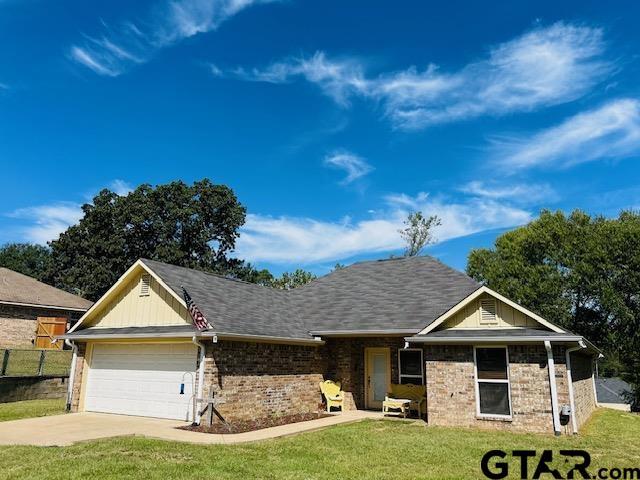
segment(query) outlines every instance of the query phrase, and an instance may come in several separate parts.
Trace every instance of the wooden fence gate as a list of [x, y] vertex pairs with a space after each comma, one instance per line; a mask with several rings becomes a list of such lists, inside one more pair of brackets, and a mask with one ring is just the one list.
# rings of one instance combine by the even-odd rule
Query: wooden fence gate
[[64, 341], [52, 342], [56, 337], [65, 333], [68, 319], [65, 317], [37, 317], [37, 325], [35, 345], [36, 348], [45, 349], [63, 349]]

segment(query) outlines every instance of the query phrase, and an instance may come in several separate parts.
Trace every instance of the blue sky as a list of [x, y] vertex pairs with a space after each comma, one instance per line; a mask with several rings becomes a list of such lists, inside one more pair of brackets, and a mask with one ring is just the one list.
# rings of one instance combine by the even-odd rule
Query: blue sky
[[443, 224], [436, 233], [439, 242], [426, 251], [463, 270], [470, 248], [491, 245], [498, 234], [535, 218], [541, 209], [580, 209], [611, 216], [626, 208], [640, 208], [640, 65], [639, 3], [635, 2], [454, 2], [276, 1], [228, 0], [80, 1], [0, 0], [0, 241], [47, 242], [79, 217], [79, 206], [104, 186], [125, 194], [133, 185], [205, 178], [231, 186], [249, 212], [235, 255], [278, 272], [301, 266], [322, 275], [336, 263], [398, 254], [402, 245], [397, 231], [409, 210], [440, 215]]

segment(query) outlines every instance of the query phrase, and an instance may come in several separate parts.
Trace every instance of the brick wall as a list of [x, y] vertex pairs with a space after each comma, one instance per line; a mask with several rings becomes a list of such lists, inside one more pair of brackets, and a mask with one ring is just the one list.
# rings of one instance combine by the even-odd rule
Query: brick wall
[[326, 368], [322, 347], [224, 341], [214, 344], [206, 343], [204, 398], [208, 398], [212, 391], [217, 402], [216, 409], [218, 415], [226, 421], [245, 420], [281, 415], [318, 411], [322, 400], [319, 386]]
[[0, 347], [30, 347], [35, 337], [37, 322], [37, 317], [66, 317], [74, 322], [81, 316], [81, 312], [58, 310], [23, 306], [0, 304]]
[[0, 348], [32, 348], [37, 325], [37, 320], [9, 318], [0, 317]]
[[71, 409], [73, 413], [78, 411], [81, 390], [82, 378], [85, 373], [84, 370], [84, 363], [87, 343], [79, 342], [76, 344], [78, 348], [73, 386], [72, 390]]
[[592, 357], [574, 352], [570, 354], [572, 380], [574, 393], [575, 412], [577, 423], [579, 428], [589, 419], [596, 407], [596, 400], [594, 397], [594, 393], [592, 377]]
[[404, 348], [404, 339], [400, 337], [381, 337], [371, 338], [365, 337], [363, 338], [337, 338], [327, 339], [326, 347], [327, 357], [327, 379], [341, 382], [342, 389], [345, 393], [345, 409], [365, 409], [365, 348], [382, 347], [388, 347], [390, 351], [391, 371], [391, 383], [399, 383], [398, 362], [398, 349]]
[[[553, 433], [552, 412], [546, 351], [544, 346], [509, 346], [509, 368], [511, 388], [512, 412], [512, 421], [477, 418], [476, 413], [475, 382], [472, 346], [443, 346], [425, 346], [428, 422], [433, 425], [456, 426], [547, 433]], [[568, 403], [568, 391], [566, 381], [566, 371], [563, 358], [564, 348], [554, 348], [559, 404]]]
[[44, 377], [0, 377], [0, 403], [6, 403], [27, 400], [64, 398], [66, 394], [68, 382], [68, 377], [64, 376], [48, 376]]

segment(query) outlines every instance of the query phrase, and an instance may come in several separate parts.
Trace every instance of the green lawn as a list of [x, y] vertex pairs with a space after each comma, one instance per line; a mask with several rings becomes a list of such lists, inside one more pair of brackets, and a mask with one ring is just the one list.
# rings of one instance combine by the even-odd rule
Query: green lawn
[[0, 404], [0, 421], [16, 420], [18, 419], [44, 416], [61, 414], [65, 412], [65, 406], [66, 400], [64, 399], [42, 400], [32, 400]]
[[[640, 416], [603, 410], [598, 412], [580, 436], [556, 438], [551, 436], [525, 435], [457, 429], [429, 427], [394, 421], [371, 421], [332, 427], [316, 432], [260, 443], [229, 446], [203, 446], [129, 437], [83, 443], [64, 448], [6, 447], [0, 449], [0, 462], [3, 478], [63, 479], [72, 478], [109, 478], [170, 479], [187, 478], [210, 479], [326, 479], [331, 480], [354, 479], [442, 479], [483, 478], [479, 466], [481, 457], [489, 449], [511, 450], [516, 449], [552, 449], [555, 453], [564, 448], [585, 449], [590, 452], [595, 467], [640, 467]], [[565, 474], [568, 468], [559, 458], [554, 464]], [[512, 478], [519, 478], [518, 469], [512, 468]]]
[[[6, 371], [6, 375], [24, 376], [37, 375], [39, 369], [41, 349], [34, 349], [23, 348], [19, 349], [9, 349], [10, 353]], [[45, 351], [45, 359], [43, 367], [43, 375], [66, 375], [69, 373], [72, 355], [70, 350], [52, 350]], [[2, 361], [5, 349], [0, 349], [0, 362]]]

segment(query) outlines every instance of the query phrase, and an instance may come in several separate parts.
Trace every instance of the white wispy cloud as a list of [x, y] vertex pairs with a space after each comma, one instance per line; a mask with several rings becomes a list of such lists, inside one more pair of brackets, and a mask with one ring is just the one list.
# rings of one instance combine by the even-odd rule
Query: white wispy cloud
[[29, 225], [24, 228], [23, 234], [26, 241], [41, 244], [45, 244], [49, 241], [58, 238], [60, 234], [68, 228], [68, 226], [78, 222], [82, 216], [82, 211], [79, 204], [69, 202], [59, 202], [49, 205], [42, 205], [18, 209], [11, 213], [9, 216], [25, 222]]
[[102, 22], [100, 34], [90, 36], [85, 34], [83, 41], [70, 47], [67, 53], [70, 59], [100, 75], [115, 77], [125, 72], [134, 65], [148, 61], [157, 51], [175, 44], [182, 40], [198, 34], [214, 31], [224, 22], [249, 6], [275, 0], [164, 0], [149, 11], [146, 17], [137, 22], [125, 21], [114, 27]]
[[109, 184], [109, 188], [115, 193], [120, 196], [124, 196], [134, 190], [133, 186], [127, 182], [121, 179], [115, 179]]
[[543, 201], [548, 203], [556, 201], [560, 198], [555, 190], [548, 184], [528, 183], [499, 183], [495, 181], [491, 182], [472, 181], [460, 187], [460, 191], [469, 195], [497, 200], [510, 200], [519, 204], [534, 204]]
[[355, 154], [345, 150], [339, 150], [327, 155], [324, 160], [324, 165], [342, 170], [346, 173], [346, 177], [340, 182], [343, 184], [348, 184], [366, 175], [372, 171], [373, 167], [363, 158]]
[[489, 199], [473, 198], [451, 203], [445, 198], [432, 198], [424, 192], [414, 197], [404, 194], [391, 195], [386, 198], [387, 208], [381, 212], [372, 212], [372, 218], [355, 222], [348, 218], [335, 222], [296, 217], [274, 217], [250, 214], [237, 243], [236, 256], [253, 262], [260, 261], [281, 264], [306, 264], [328, 261], [335, 261], [361, 254], [393, 251], [403, 248], [402, 240], [398, 232], [410, 211], [419, 210], [428, 215], [436, 214], [442, 218], [442, 225], [435, 230], [436, 238], [441, 241], [474, 233], [489, 229], [510, 227], [526, 223], [532, 218], [530, 212]]
[[[380, 103], [386, 116], [396, 128], [419, 129], [432, 125], [473, 118], [483, 115], [503, 115], [516, 112], [527, 112], [543, 107], [572, 101], [584, 95], [612, 71], [613, 65], [603, 59], [605, 44], [601, 29], [586, 26], [557, 23], [545, 28], [536, 28], [512, 40], [491, 48], [485, 58], [468, 64], [456, 71], [447, 72], [432, 64], [423, 69], [413, 66], [401, 71], [388, 72], [375, 76], [366, 76], [363, 64], [356, 59], [329, 59], [324, 52], [318, 52], [310, 57], [292, 57], [260, 69], [235, 68], [225, 74], [245, 80], [275, 83], [288, 83], [299, 77], [316, 85], [340, 105], [347, 106], [352, 97], [363, 97]], [[218, 77], [221, 71], [216, 66]]]
[[493, 140], [492, 151], [498, 162], [510, 170], [515, 170], [536, 167], [549, 167], [564, 168], [582, 163], [605, 159], [621, 159], [640, 155], [640, 101], [636, 99], [624, 98], [611, 101], [597, 108], [580, 113], [567, 119], [560, 124], [531, 135]]
[[[77, 223], [83, 216], [81, 203], [66, 201], [59, 201], [54, 203], [21, 208], [10, 212], [7, 216], [17, 220], [22, 224], [21, 231], [24, 241], [43, 244], [55, 239], [70, 226]], [[116, 179], [108, 184], [108, 188], [120, 196], [128, 195], [134, 188], [124, 180]], [[86, 202], [91, 203], [94, 195], [90, 195]]]
[[[254, 68], [249, 70], [239, 67], [223, 74], [247, 81], [264, 82], [277, 84], [291, 82], [297, 77], [301, 77], [310, 82], [319, 86], [324, 93], [338, 103], [344, 106], [349, 105], [349, 97], [355, 94], [369, 95], [370, 81], [365, 79], [362, 65], [355, 59], [328, 60], [324, 52], [317, 52], [309, 57], [292, 57], [280, 62], [274, 63], [263, 69]], [[212, 64], [212, 72], [220, 77], [221, 70], [216, 66]]]

